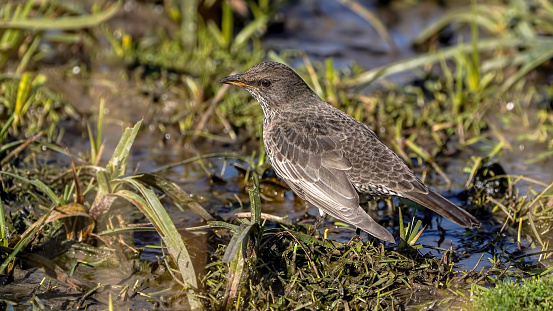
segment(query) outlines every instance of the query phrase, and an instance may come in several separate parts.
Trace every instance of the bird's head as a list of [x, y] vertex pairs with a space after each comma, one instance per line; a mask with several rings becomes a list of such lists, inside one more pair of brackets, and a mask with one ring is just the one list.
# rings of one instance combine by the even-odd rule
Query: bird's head
[[254, 66], [244, 73], [229, 76], [220, 80], [221, 83], [236, 85], [245, 88], [261, 105], [266, 116], [287, 109], [293, 109], [310, 102], [307, 98], [312, 97], [314, 94], [301, 77], [294, 72], [291, 68], [283, 64], [275, 62], [264, 62]]

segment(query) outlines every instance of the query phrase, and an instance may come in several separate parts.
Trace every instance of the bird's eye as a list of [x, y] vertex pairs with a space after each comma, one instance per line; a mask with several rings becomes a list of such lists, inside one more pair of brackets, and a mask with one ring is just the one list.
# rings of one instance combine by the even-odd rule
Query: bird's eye
[[269, 87], [271, 85], [271, 81], [267, 80], [263, 80], [260, 82], [261, 86], [265, 87]]

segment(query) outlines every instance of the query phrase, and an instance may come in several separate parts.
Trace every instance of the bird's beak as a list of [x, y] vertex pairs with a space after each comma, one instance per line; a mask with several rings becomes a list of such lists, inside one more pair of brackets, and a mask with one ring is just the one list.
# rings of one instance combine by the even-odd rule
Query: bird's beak
[[233, 85], [234, 85], [245, 88], [246, 87], [256, 87], [254, 86], [246, 83], [241, 79], [243, 75], [244, 74], [236, 74], [234, 75], [228, 76], [220, 80], [219, 82], [222, 83]]

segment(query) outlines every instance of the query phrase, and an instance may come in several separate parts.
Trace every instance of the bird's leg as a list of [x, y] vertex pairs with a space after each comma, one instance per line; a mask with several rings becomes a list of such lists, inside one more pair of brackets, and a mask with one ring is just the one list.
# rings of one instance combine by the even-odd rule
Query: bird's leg
[[373, 210], [371, 211], [378, 210], [378, 201], [377, 201], [372, 200], [367, 202], [367, 210]]
[[310, 229], [309, 231], [309, 235], [314, 236], [315, 236], [316, 233], [318, 233], [317, 228], [319, 226], [323, 223], [326, 217], [326, 214], [322, 212], [321, 211], [321, 215], [317, 217], [314, 223]]
[[310, 217], [308, 211], [309, 207], [309, 203], [308, 202], [304, 200], [303, 202], [305, 210], [304, 215], [304, 219], [308, 219]]
[[361, 237], [360, 236], [361, 230], [360, 228], [356, 228], [356, 234], [352, 237], [348, 243], [349, 244], [359, 241], [361, 241]]

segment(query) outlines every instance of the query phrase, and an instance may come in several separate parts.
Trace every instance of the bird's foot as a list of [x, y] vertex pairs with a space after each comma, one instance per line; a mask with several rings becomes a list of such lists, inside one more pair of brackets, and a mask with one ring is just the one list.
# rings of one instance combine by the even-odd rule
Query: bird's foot
[[362, 241], [362, 238], [360, 237], [361, 229], [357, 228], [356, 230], [356, 234], [352, 237], [348, 243], [348, 244], [352, 244], [357, 242]]
[[326, 217], [326, 215], [321, 216], [317, 217], [314, 223], [311, 227], [309, 231], [309, 235], [318, 237], [320, 234], [318, 230], [317, 229], [324, 221]]

